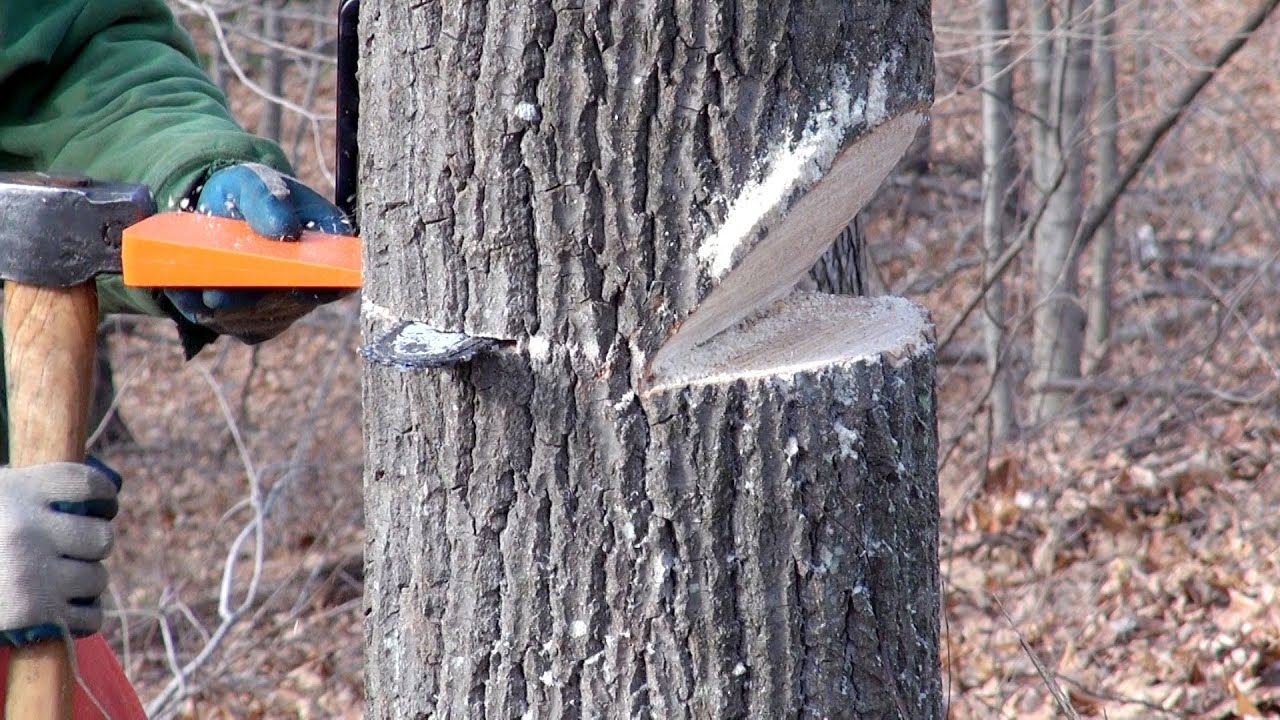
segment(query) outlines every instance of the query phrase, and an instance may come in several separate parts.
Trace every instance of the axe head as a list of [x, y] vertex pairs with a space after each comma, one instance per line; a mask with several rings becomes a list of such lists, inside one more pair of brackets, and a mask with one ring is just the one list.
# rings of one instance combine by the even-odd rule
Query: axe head
[[102, 273], [119, 273], [121, 269], [121, 239], [124, 228], [155, 212], [154, 202], [147, 187], [139, 184], [98, 182], [85, 178], [47, 175], [42, 173], [5, 173], [0, 177], [0, 278], [44, 287], [68, 287], [83, 283]]

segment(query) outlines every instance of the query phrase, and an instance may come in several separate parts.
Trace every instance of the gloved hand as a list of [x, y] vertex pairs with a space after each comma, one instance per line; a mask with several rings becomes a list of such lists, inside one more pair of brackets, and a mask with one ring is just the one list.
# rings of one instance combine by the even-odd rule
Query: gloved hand
[[[284, 241], [295, 240], [304, 229], [349, 235], [352, 226], [339, 209], [306, 185], [267, 166], [255, 163], [244, 163], [216, 171], [208, 178], [199, 194], [196, 210], [211, 215], [245, 220], [255, 232]], [[187, 320], [217, 333], [234, 336], [247, 343], [254, 344], [270, 339], [287, 329], [293, 322], [318, 306], [338, 299], [349, 292], [333, 290], [256, 290], [211, 288], [207, 289], [171, 289], [165, 291], [166, 296]]]
[[103, 615], [98, 598], [107, 588], [108, 574], [101, 561], [108, 555], [114, 538], [110, 520], [116, 516], [120, 477], [101, 464], [52, 463], [21, 468], [0, 468], [0, 643], [18, 645], [61, 635], [64, 627], [77, 637], [91, 634], [101, 627]]

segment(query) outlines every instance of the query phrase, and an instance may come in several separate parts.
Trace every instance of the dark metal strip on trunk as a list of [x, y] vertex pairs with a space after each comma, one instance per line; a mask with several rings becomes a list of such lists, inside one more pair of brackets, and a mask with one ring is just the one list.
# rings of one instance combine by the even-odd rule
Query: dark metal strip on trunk
[[402, 321], [395, 325], [372, 342], [361, 347], [358, 352], [371, 363], [406, 370], [416, 370], [449, 367], [468, 362], [479, 355], [493, 350], [503, 343], [495, 338], [469, 336], [463, 333], [436, 330], [423, 323], [414, 321]]

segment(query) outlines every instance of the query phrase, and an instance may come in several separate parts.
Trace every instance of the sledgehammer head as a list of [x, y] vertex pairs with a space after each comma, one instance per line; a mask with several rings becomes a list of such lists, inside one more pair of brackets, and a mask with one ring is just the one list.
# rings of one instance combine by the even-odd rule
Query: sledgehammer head
[[156, 211], [149, 191], [144, 185], [100, 182], [84, 178], [52, 176], [40, 173], [0, 173], [0, 278], [43, 287], [67, 287], [83, 283], [102, 273], [119, 273], [121, 269], [121, 238], [123, 229]]

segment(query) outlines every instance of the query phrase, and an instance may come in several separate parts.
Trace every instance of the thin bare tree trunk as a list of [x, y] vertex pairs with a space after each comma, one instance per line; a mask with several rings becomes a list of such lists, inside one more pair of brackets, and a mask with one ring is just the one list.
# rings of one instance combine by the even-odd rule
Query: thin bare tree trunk
[[[1096, 187], [1109, 189], [1118, 181], [1119, 173], [1117, 142], [1119, 119], [1116, 91], [1115, 32], [1115, 0], [1098, 0], [1095, 21], [1095, 42], [1097, 89], [1096, 154]], [[1104, 367], [1109, 348], [1112, 321], [1113, 267], [1115, 223], [1113, 210], [1099, 228], [1092, 251], [1093, 288], [1090, 296], [1086, 343], [1086, 374], [1094, 374]]]
[[[1053, 382], [1080, 377], [1085, 315], [1079, 296], [1079, 253], [1074, 241], [1083, 209], [1083, 174], [1085, 159], [1085, 123], [1091, 60], [1090, 42], [1083, 32], [1091, 3], [1085, 0], [1067, 1], [1061, 29], [1052, 32], [1051, 62], [1044, 68], [1036, 56], [1036, 92], [1048, 92], [1047, 98], [1037, 97], [1036, 107], [1046, 109], [1048, 125], [1035, 136], [1038, 144], [1034, 158], [1038, 166], [1035, 175], [1039, 192], [1048, 196], [1045, 212], [1034, 233], [1034, 268], [1037, 302], [1033, 317], [1033, 419], [1041, 422], [1065, 411], [1070, 395]], [[1037, 31], [1046, 22], [1053, 25], [1047, 2], [1037, 2]]]
[[[284, 25], [280, 11], [283, 7], [285, 0], [278, 0], [261, 4], [261, 12], [262, 36], [277, 43], [264, 49], [263, 61], [263, 86], [276, 97], [283, 97], [285, 62], [281, 45], [284, 40]], [[262, 97], [263, 107], [258, 126], [258, 134], [278, 142], [281, 138], [282, 107], [277, 103]]]
[[[984, 270], [988, 278], [994, 277], [994, 264], [1004, 251], [1009, 230], [1007, 208], [1016, 173], [1016, 158], [1014, 144], [1013, 78], [1008, 52], [1009, 14], [1006, 0], [984, 0], [981, 16], [983, 46], [982, 83], [983, 151], [983, 231], [986, 260]], [[1006, 329], [1004, 283], [995, 279], [990, 284], [984, 303], [983, 333], [987, 367], [992, 385], [990, 398], [992, 417], [992, 435], [997, 439], [1007, 439], [1013, 435], [1017, 425], [1012, 378], [1002, 362]]]
[[[1159, 104], [1169, 110], [1142, 134], [1135, 151], [1126, 160], [1118, 175], [1118, 180], [1109, 188], [1095, 188], [1090, 204], [1079, 224], [1076, 241], [1077, 253], [1087, 248], [1097, 230], [1106, 219], [1117, 201], [1147, 166], [1157, 147], [1218, 73], [1246, 45], [1253, 35], [1280, 7], [1280, 0], [1264, 0], [1228, 38], [1203, 69], [1194, 74], [1171, 100]], [[1048, 108], [1040, 109], [1041, 97], [1035, 99], [1037, 111], [1033, 118], [1033, 145], [1032, 166], [1034, 182], [1038, 191], [1030, 216], [1032, 221], [1024, 225], [994, 267], [996, 276], [1004, 275], [1028, 245], [1052, 197], [1042, 189], [1057, 187], [1066, 173], [1066, 167], [1059, 165], [1056, 172], [1042, 179], [1039, 174], [1049, 165], [1043, 162], [1041, 148], [1046, 147], [1040, 135], [1045, 129]], [[984, 281], [983, 286], [974, 293], [939, 336], [939, 347], [945, 348], [984, 300], [989, 281]], [[1038, 56], [1033, 58], [1035, 89], [1040, 90], [1040, 67], [1051, 67], [1051, 57], [1042, 61]], [[1043, 43], [1038, 42], [1033, 54], [1041, 52]], [[1057, 386], [1070, 387], [1073, 382], [1063, 381]]]
[[1088, 246], [1098, 229], [1111, 213], [1115, 204], [1143, 169], [1162, 140], [1177, 124], [1199, 95], [1212, 81], [1220, 70], [1241, 50], [1246, 46], [1255, 33], [1280, 7], [1280, 0], [1264, 0], [1244, 20], [1239, 28], [1231, 34], [1223, 45], [1170, 101], [1160, 105], [1170, 109], [1150, 128], [1140, 141], [1137, 148], [1118, 175], [1118, 181], [1109, 187], [1099, 187], [1079, 222], [1076, 243], [1082, 249]]
[[1053, 102], [1055, 43], [1055, 21], [1053, 9], [1053, 0], [1031, 0], [1030, 5], [1031, 46], [1030, 50], [1033, 100], [1032, 127], [1032, 178], [1035, 190], [1040, 197], [1048, 195], [1055, 180], [1057, 164], [1054, 145]]
[[[1131, 107], [1146, 107], [1151, 94], [1148, 88], [1148, 77], [1154, 65], [1157, 54], [1158, 42], [1138, 42], [1132, 44], [1134, 71], [1127, 84], [1130, 92], [1129, 102]], [[1134, 31], [1137, 37], [1144, 38], [1149, 36], [1151, 29], [1152, 8], [1153, 0], [1137, 0], [1135, 12], [1131, 13]]]

